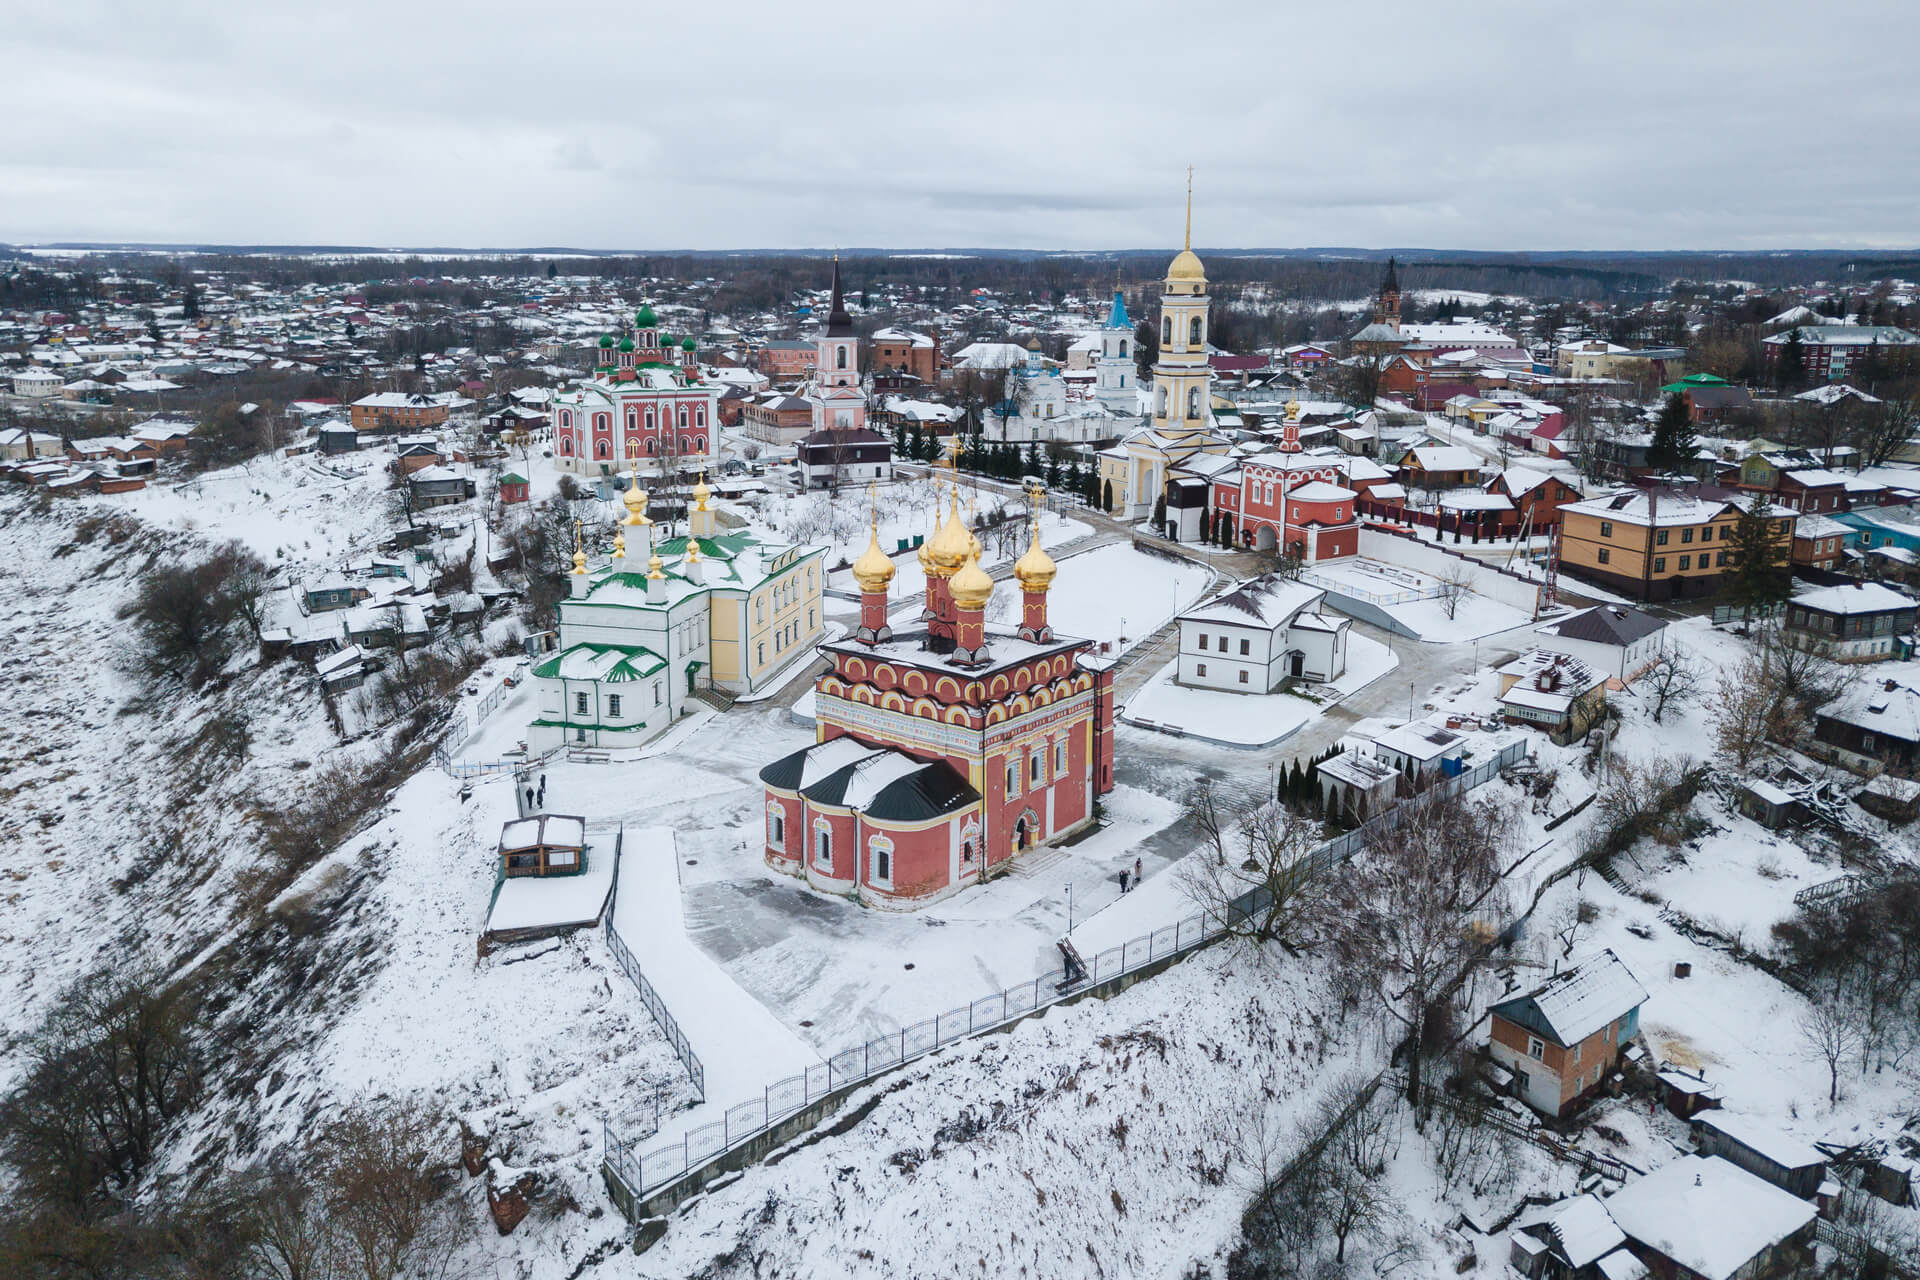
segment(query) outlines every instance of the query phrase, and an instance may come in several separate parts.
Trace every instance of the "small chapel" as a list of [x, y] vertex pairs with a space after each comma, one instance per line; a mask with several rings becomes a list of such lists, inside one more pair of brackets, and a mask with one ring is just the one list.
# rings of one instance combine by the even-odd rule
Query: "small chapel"
[[1093, 820], [1095, 799], [1113, 788], [1114, 713], [1111, 665], [1085, 640], [1054, 633], [1046, 603], [1059, 568], [1040, 545], [1037, 509], [1028, 547], [1013, 567], [1021, 608], [1017, 627], [988, 626], [985, 615], [997, 585], [980, 565], [981, 544], [963, 521], [956, 492], [945, 519], [917, 553], [927, 581], [924, 606], [913, 628], [894, 631], [888, 619], [894, 564], [878, 545], [877, 517], [868, 547], [851, 568], [861, 595], [859, 627], [851, 636], [819, 646], [832, 665], [814, 684], [817, 742], [766, 766], [760, 774], [765, 790], [765, 860], [770, 868], [800, 878], [813, 888], [879, 908], [914, 909], [984, 880], [1035, 848], [1078, 830]]

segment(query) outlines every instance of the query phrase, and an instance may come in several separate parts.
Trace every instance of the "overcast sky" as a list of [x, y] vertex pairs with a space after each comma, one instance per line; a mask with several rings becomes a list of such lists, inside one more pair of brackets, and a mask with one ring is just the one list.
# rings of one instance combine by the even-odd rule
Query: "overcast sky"
[[1671, 0], [1574, 6], [1548, 0], [1332, 3], [910, 3], [439, 3], [435, 0], [134, 4], [67, 1], [1, 8], [0, 241], [98, 240], [675, 249], [988, 246], [1091, 249], [1177, 246], [1186, 166], [1194, 165], [1197, 247], [1406, 246], [1517, 249], [1913, 247], [1920, 244], [1920, 10], [1917, 0]]

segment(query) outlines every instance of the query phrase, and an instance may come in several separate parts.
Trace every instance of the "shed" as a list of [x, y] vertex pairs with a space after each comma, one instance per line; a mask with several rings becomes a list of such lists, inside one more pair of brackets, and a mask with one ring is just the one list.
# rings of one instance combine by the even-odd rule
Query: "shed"
[[1854, 795], [1855, 802], [1872, 814], [1891, 822], [1901, 823], [1910, 822], [1920, 815], [1920, 782], [1881, 773]]
[[1696, 1075], [1671, 1067], [1657, 1074], [1662, 1102], [1673, 1115], [1684, 1120], [1691, 1120], [1699, 1111], [1720, 1107], [1721, 1095], [1717, 1086]]
[[509, 504], [526, 503], [529, 499], [530, 482], [527, 478], [514, 472], [509, 472], [500, 476], [498, 483], [499, 493], [502, 502]]
[[505, 877], [568, 875], [579, 874], [585, 870], [585, 817], [542, 813], [503, 823], [498, 849], [502, 873]]
[[1721, 1157], [1768, 1182], [1804, 1199], [1815, 1197], [1826, 1174], [1826, 1158], [1813, 1147], [1765, 1123], [1740, 1114], [1716, 1111], [1692, 1119], [1693, 1138], [1701, 1155]]
[[1741, 781], [1736, 797], [1736, 807], [1746, 816], [1770, 830], [1775, 830], [1804, 821], [1806, 813], [1798, 798], [1774, 783], [1761, 779], [1750, 779]]

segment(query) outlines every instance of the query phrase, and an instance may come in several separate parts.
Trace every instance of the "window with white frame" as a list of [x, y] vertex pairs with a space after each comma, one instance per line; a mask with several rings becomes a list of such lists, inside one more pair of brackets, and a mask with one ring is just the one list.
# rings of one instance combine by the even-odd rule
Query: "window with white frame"
[[1528, 1052], [1530, 1057], [1537, 1060], [1544, 1060], [1544, 1042], [1537, 1038], [1530, 1037], [1528, 1043]]
[[579, 691], [575, 696], [575, 714], [583, 716], [589, 714], [589, 694]]
[[609, 719], [619, 719], [621, 714], [621, 695], [609, 695], [607, 702], [607, 713]]
[[777, 803], [768, 807], [768, 842], [771, 847], [785, 850], [785, 818], [784, 811]]
[[816, 864], [823, 870], [832, 871], [832, 834], [829, 826], [823, 820], [815, 826], [815, 852]]
[[1067, 743], [1063, 740], [1055, 743], [1054, 754], [1054, 767], [1056, 775], [1064, 775], [1067, 770]]
[[891, 887], [893, 866], [893, 846], [891, 841], [884, 837], [876, 836], [869, 840], [869, 876], [872, 881], [884, 887]]
[[1029, 765], [1029, 777], [1030, 785], [1038, 785], [1045, 781], [1045, 752], [1037, 751], [1031, 755]]

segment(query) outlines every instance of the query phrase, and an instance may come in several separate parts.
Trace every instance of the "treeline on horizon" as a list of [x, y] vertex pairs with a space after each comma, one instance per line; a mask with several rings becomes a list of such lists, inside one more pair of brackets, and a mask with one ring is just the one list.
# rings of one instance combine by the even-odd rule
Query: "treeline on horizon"
[[[87, 304], [127, 290], [101, 284], [103, 276], [145, 277], [177, 288], [188, 269], [276, 287], [379, 285], [384, 299], [405, 296], [416, 279], [430, 289], [473, 277], [590, 277], [626, 292], [647, 280], [714, 281], [708, 307], [720, 313], [783, 306], [799, 291], [824, 289], [830, 281], [831, 256], [794, 253], [665, 254], [441, 260], [425, 257], [310, 257], [230, 252], [194, 252], [157, 260], [151, 252], [102, 252], [57, 264], [31, 260], [0, 270], [0, 308], [44, 309]], [[1654, 253], [1483, 254], [1412, 251], [1400, 258], [1400, 280], [1404, 290], [1448, 290], [1566, 301], [1620, 301], [1664, 296], [1676, 282], [1749, 281], [1770, 290], [1920, 275], [1920, 254], [1867, 255], [1809, 251], [1742, 254]], [[843, 283], [855, 295], [889, 286], [920, 291], [930, 305], [952, 304], [977, 288], [1016, 302], [1040, 302], [1072, 295], [1103, 297], [1119, 284], [1131, 297], [1161, 276], [1168, 253], [1143, 251], [1075, 256], [979, 251], [962, 258], [853, 253], [842, 258]], [[1218, 249], [1203, 256], [1216, 293], [1227, 296], [1258, 286], [1266, 301], [1310, 303], [1362, 299], [1376, 290], [1387, 254], [1356, 251], [1352, 256], [1326, 257]]]

